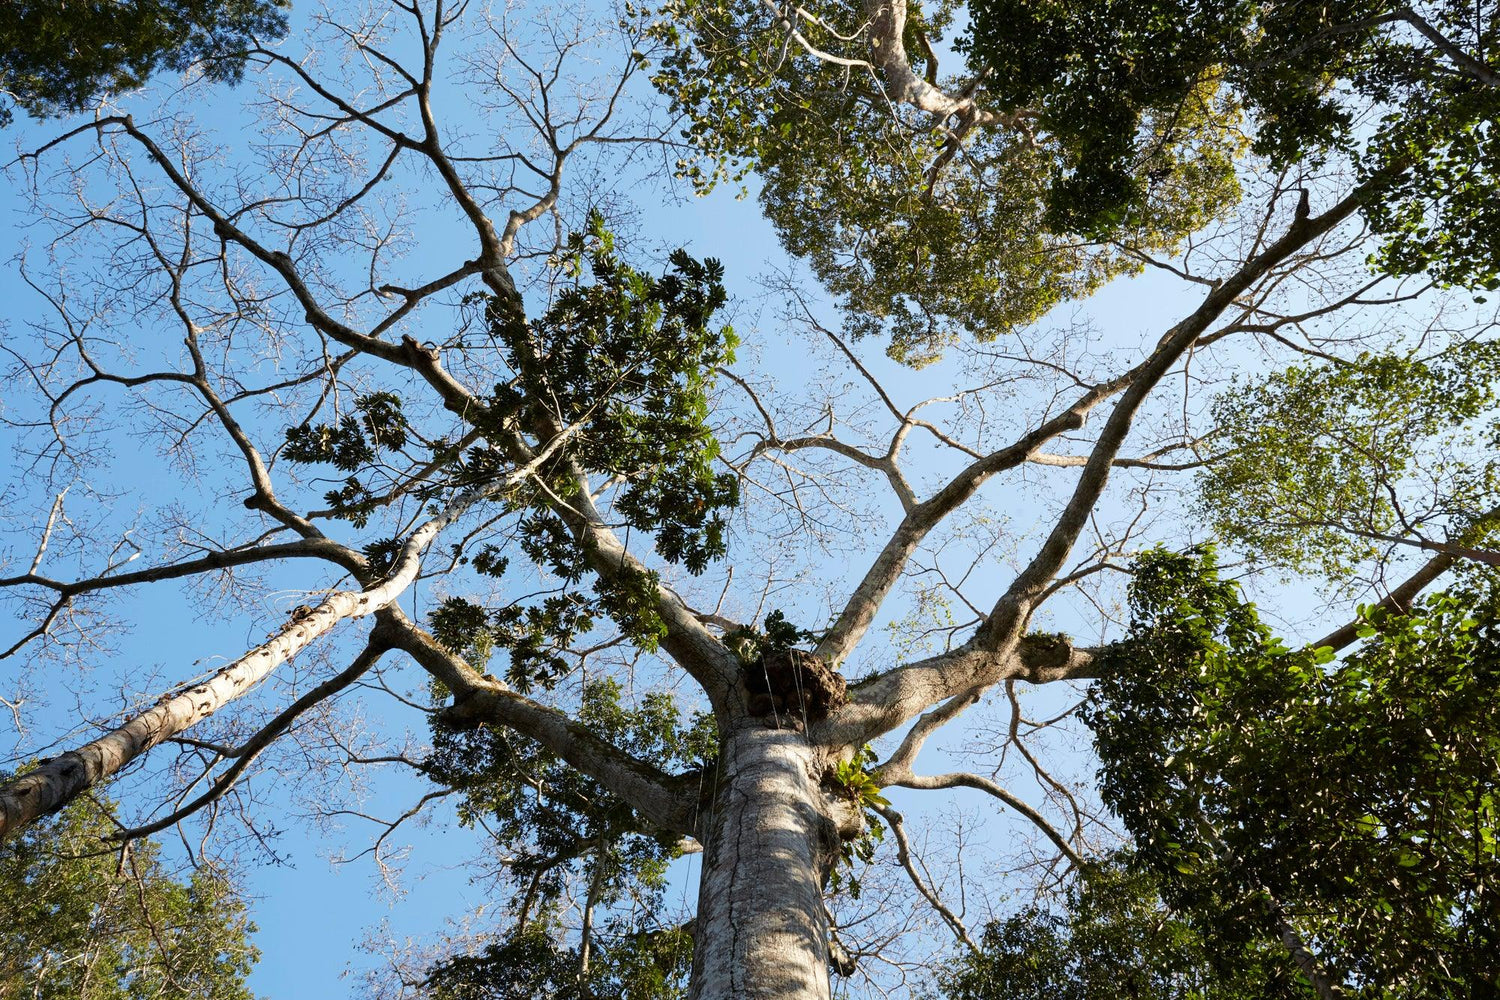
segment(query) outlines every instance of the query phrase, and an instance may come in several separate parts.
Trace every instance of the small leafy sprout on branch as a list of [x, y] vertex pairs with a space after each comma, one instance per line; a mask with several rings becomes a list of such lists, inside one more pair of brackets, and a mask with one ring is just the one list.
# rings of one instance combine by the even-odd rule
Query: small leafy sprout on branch
[[[835, 893], [846, 889], [852, 898], [858, 899], [862, 888], [859, 880], [853, 873], [856, 861], [867, 864], [873, 859], [876, 848], [883, 840], [884, 826], [875, 808], [889, 806], [890, 802], [883, 796], [876, 776], [869, 768], [877, 758], [873, 748], [866, 743], [848, 760], [839, 762], [828, 772], [827, 781], [841, 791], [853, 805], [864, 813], [863, 831], [853, 838], [841, 840], [839, 863], [834, 865], [829, 874], [830, 889]], [[841, 871], [842, 867], [850, 868], [848, 875]]]
[[889, 806], [890, 802], [880, 794], [881, 787], [874, 773], [867, 766], [873, 764], [876, 756], [872, 747], [867, 743], [848, 760], [837, 763], [833, 769], [833, 779], [845, 792], [853, 803], [865, 808]]

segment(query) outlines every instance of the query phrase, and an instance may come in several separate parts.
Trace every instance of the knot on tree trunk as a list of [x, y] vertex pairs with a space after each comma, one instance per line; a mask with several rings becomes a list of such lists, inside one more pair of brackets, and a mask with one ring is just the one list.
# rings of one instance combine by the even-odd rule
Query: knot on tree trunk
[[[436, 715], [435, 720], [438, 725], [450, 730], [463, 730], [476, 728], [491, 718], [495, 709], [496, 691], [488, 688], [479, 687], [460, 695], [456, 694], [453, 703], [443, 709]], [[483, 677], [485, 681], [494, 682], [498, 688], [498, 681], [486, 673]]]
[[1069, 668], [1075, 652], [1074, 646], [1067, 635], [1037, 632], [1025, 635], [1020, 641], [1018, 654], [1025, 671], [1023, 679], [1039, 682], [1051, 679]]
[[773, 649], [745, 667], [745, 686], [750, 696], [748, 706], [749, 714], [760, 717], [770, 716], [796, 723], [816, 723], [845, 704], [847, 697], [845, 680], [833, 667], [812, 653], [797, 649]]

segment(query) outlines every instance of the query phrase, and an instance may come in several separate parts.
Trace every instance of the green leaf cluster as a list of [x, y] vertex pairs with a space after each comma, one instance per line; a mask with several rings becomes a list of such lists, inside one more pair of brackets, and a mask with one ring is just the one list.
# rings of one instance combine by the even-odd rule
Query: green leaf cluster
[[1290, 649], [1274, 636], [1232, 583], [1219, 577], [1211, 550], [1178, 555], [1158, 552], [1139, 561], [1131, 591], [1131, 635], [1109, 651], [1096, 702], [1085, 714], [1101, 759], [1101, 795], [1135, 839], [1138, 861], [1157, 878], [1163, 898], [1225, 951], [1239, 951], [1255, 940], [1280, 940], [1283, 917], [1316, 954], [1328, 977], [1367, 997], [1468, 997], [1500, 987], [1500, 849], [1500, 716], [1494, 704], [1500, 681], [1500, 583], [1480, 577], [1427, 600], [1409, 615], [1366, 610], [1362, 645], [1338, 662], [1330, 649]]
[[594, 950], [585, 973], [578, 949], [563, 944], [543, 926], [533, 925], [487, 945], [476, 954], [454, 956], [432, 967], [426, 979], [424, 995], [432, 1000], [532, 1000], [543, 997], [565, 1000], [591, 1000], [606, 997], [622, 1000], [680, 1000], [687, 996], [686, 984], [691, 964], [692, 938], [686, 930], [674, 928], [629, 933], [613, 937]]
[[742, 662], [748, 665], [755, 662], [767, 652], [791, 649], [806, 643], [816, 644], [822, 637], [822, 633], [804, 629], [789, 621], [782, 609], [775, 609], [768, 614], [764, 622], [764, 632], [759, 632], [749, 626], [741, 626], [726, 633], [723, 640], [724, 644], [738, 655]]
[[[629, 805], [540, 745], [508, 730], [489, 727], [457, 731], [434, 726], [434, 748], [423, 769], [434, 782], [463, 791], [458, 817], [468, 825], [483, 819], [486, 828], [516, 859], [510, 866], [511, 877], [523, 888], [538, 880], [532, 890], [544, 896], [561, 892], [563, 875], [572, 864], [606, 865], [610, 895], [624, 892], [628, 885], [658, 887], [666, 862], [676, 856], [677, 834], [656, 832]], [[587, 684], [576, 721], [618, 748], [661, 769], [710, 767], [717, 754], [717, 735], [710, 715], [696, 715], [684, 726], [674, 699], [667, 693], [646, 694], [635, 708], [623, 703], [620, 685], [603, 678]]]
[[854, 804], [867, 808], [890, 805], [890, 801], [880, 794], [881, 788], [876, 774], [868, 768], [878, 759], [872, 746], [866, 744], [849, 759], [837, 762], [832, 777]]
[[[461, 598], [448, 599], [430, 617], [435, 634], [445, 645], [481, 666], [497, 648], [510, 651], [508, 678], [520, 690], [552, 685], [567, 672], [562, 653], [603, 614], [640, 648], [653, 651], [667, 631], [657, 612], [658, 575], [628, 568], [594, 578], [590, 593], [578, 587], [591, 570], [591, 553], [550, 505], [574, 495], [580, 471], [617, 481], [612, 513], [629, 528], [652, 537], [658, 555], [697, 574], [726, 552], [727, 512], [739, 504], [738, 483], [733, 473], [714, 471], [720, 449], [707, 418], [718, 367], [731, 362], [737, 341], [731, 328], [712, 321], [726, 300], [721, 264], [675, 251], [665, 273], [653, 277], [623, 262], [601, 217], [595, 215], [554, 263], [573, 278], [539, 319], [527, 321], [506, 303], [485, 299], [488, 327], [514, 377], [494, 388], [491, 410], [503, 434], [519, 428], [544, 440], [565, 429], [569, 437], [557, 456], [537, 472], [542, 488], [524, 483], [505, 499], [519, 518], [516, 540], [532, 562], [561, 580], [561, 589], [538, 605], [486, 608]], [[504, 473], [509, 466], [500, 451], [487, 445], [449, 456], [447, 488], [466, 487]], [[488, 545], [472, 561], [477, 572], [496, 578], [504, 573], [509, 561]]]
[[396, 451], [404, 447], [407, 439], [407, 426], [399, 397], [389, 392], [379, 392], [355, 398], [355, 413], [344, 416], [337, 425], [321, 424], [316, 425], [304, 424], [287, 429], [283, 454], [291, 461], [301, 464], [330, 464], [340, 471], [355, 472], [375, 460], [380, 449]]
[[510, 657], [505, 679], [516, 689], [527, 693], [537, 686], [549, 688], [568, 671], [568, 664], [562, 653], [571, 647], [576, 638], [594, 627], [595, 604], [574, 592], [550, 595], [538, 605], [512, 604], [491, 610], [460, 597], [448, 597], [428, 616], [434, 638], [481, 671], [497, 649], [507, 650]]
[[[1238, 2], [1188, 2], [1184, 0], [1027, 3], [1019, 0], [975, 0], [968, 5], [972, 24], [957, 44], [976, 72], [987, 72], [986, 88], [997, 109], [1034, 115], [1034, 128], [1047, 136], [1057, 153], [1044, 167], [1052, 176], [1046, 192], [1046, 223], [1055, 233], [1077, 232], [1110, 239], [1149, 205], [1158, 185], [1216, 183], [1213, 175], [1230, 173], [1236, 147], [1213, 135], [1212, 128], [1237, 124], [1233, 100], [1213, 110], [1224, 88], [1224, 51], [1242, 38], [1253, 4]], [[1295, 94], [1308, 96], [1309, 80], [1295, 80]], [[1176, 155], [1206, 141], [1199, 156]], [[1317, 105], [1316, 100], [1298, 105], [1304, 115]], [[1237, 188], [1225, 187], [1221, 195], [1238, 194]]]
[[[714, 259], [698, 261], [680, 249], [671, 253], [668, 271], [656, 278], [623, 263], [615, 249], [613, 236], [596, 214], [585, 233], [574, 234], [560, 263], [579, 275], [579, 281], [561, 291], [543, 317], [528, 323], [497, 302], [489, 310], [492, 335], [500, 342], [515, 379], [495, 389], [495, 411], [513, 416], [525, 428], [581, 425], [565, 455], [585, 471], [625, 481], [614, 508], [633, 529], [650, 533], [661, 557], [697, 573], [725, 553], [725, 511], [738, 504], [738, 482], [732, 473], [713, 471], [719, 447], [708, 422], [710, 395], [718, 368], [732, 361], [737, 341], [731, 327], [713, 324], [713, 316], [726, 303], [722, 265]], [[586, 269], [593, 280], [581, 280]]]
[[875, 808], [890, 806], [889, 800], [882, 795], [878, 775], [871, 768], [878, 758], [872, 746], [866, 744], [854, 753], [850, 759], [836, 763], [826, 778], [857, 808], [863, 811], [863, 828], [857, 837], [840, 840], [838, 861], [829, 871], [829, 892], [836, 894], [846, 892], [853, 899], [859, 899], [862, 892], [858, 866], [872, 863], [878, 846], [883, 842], [885, 830], [883, 820]]
[[[434, 967], [429, 985], [436, 999], [469, 1000], [541, 996], [670, 998], [684, 995], [692, 945], [687, 933], [660, 924], [667, 865], [679, 855], [677, 834], [654, 830], [632, 807], [540, 745], [501, 728], [456, 731], [434, 728], [434, 750], [423, 767], [431, 780], [461, 791], [460, 822], [484, 825], [508, 858], [507, 871], [519, 897], [518, 929], [493, 941], [477, 955], [455, 957]], [[695, 768], [710, 775], [719, 747], [712, 716], [695, 714], [685, 726], [671, 694], [646, 694], [634, 708], [623, 703], [621, 686], [607, 678], [587, 684], [577, 722], [625, 752], [665, 770]], [[594, 902], [606, 915], [595, 926], [595, 958], [588, 976], [580, 980], [578, 954], [555, 917], [570, 873], [594, 887]]]
[[232, 883], [223, 873], [201, 866], [185, 882], [174, 877], [161, 860], [153, 841], [136, 841], [124, 860], [101, 839], [116, 829], [111, 806], [81, 798], [57, 814], [36, 822], [0, 851], [0, 996], [44, 1000], [255, 1000], [244, 982], [259, 954], [248, 939], [255, 930]]
[[[288, 428], [282, 453], [290, 461], [303, 465], [327, 464], [342, 472], [355, 473], [375, 462], [381, 451], [399, 451], [405, 447], [409, 436], [409, 426], [399, 396], [383, 391], [356, 397], [353, 412], [342, 417], [337, 424], [304, 424]], [[327, 493], [324, 498], [336, 515], [360, 527], [364, 526], [374, 508], [374, 498], [357, 476], [350, 476], [339, 490]]]
[[1313, 1000], [1315, 994], [1274, 960], [1275, 952], [1257, 945], [1243, 952], [1232, 966], [1224, 962], [1190, 923], [1167, 908], [1158, 895], [1154, 879], [1124, 854], [1089, 862], [1073, 876], [1059, 906], [1033, 904], [1008, 917], [986, 924], [978, 952], [967, 952], [938, 974], [938, 987], [946, 1000], [1094, 1000], [1099, 997], [1129, 997], [1135, 1000]]

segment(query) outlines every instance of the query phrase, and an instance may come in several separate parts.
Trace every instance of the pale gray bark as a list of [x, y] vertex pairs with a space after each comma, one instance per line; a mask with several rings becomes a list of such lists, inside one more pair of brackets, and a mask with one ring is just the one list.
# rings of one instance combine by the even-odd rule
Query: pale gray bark
[[705, 822], [706, 833], [695, 936], [691, 1000], [789, 1000], [826, 1000], [830, 996], [828, 922], [822, 895], [823, 878], [837, 858], [839, 832], [818, 785], [826, 763], [821, 753], [795, 730], [769, 728], [754, 720], [745, 720], [724, 736], [717, 772], [720, 784]]
[[1316, 956], [1310, 951], [1301, 935], [1290, 922], [1280, 904], [1268, 891], [1264, 896], [1283, 944], [1291, 955], [1295, 964], [1311, 984], [1321, 1000], [1342, 1000], [1345, 994], [1340, 985], [1325, 974]]
[[50, 760], [0, 788], [0, 839], [8, 838], [39, 817], [59, 809], [83, 791], [103, 781], [157, 745], [199, 723], [254, 688], [282, 664], [343, 621], [373, 614], [405, 591], [417, 574], [418, 560], [413, 556], [397, 575], [366, 591], [334, 592], [309, 613], [282, 626], [268, 641], [250, 650], [201, 683], [168, 697], [101, 737]]
[[869, 50], [872, 63], [880, 69], [884, 79], [886, 95], [891, 99], [940, 116], [971, 115], [973, 124], [983, 125], [998, 121], [999, 117], [995, 113], [977, 110], [972, 94], [952, 95], [917, 74], [912, 68], [904, 44], [908, 12], [905, 0], [867, 0], [862, 9], [870, 25]]
[[[398, 599], [418, 577], [421, 554], [443, 529], [463, 515], [475, 503], [530, 475], [551, 451], [545, 451], [527, 465], [478, 490], [466, 494], [411, 533], [397, 555], [387, 576], [380, 582], [360, 591], [335, 591], [307, 613], [294, 616], [270, 638], [216, 672], [211, 678], [164, 699], [105, 735], [53, 759], [0, 787], [0, 840], [9, 838], [29, 823], [66, 805], [81, 792], [112, 776], [152, 748], [199, 723], [254, 688], [281, 665], [342, 622], [372, 615]], [[553, 447], [559, 447], [567, 435], [559, 435]]]

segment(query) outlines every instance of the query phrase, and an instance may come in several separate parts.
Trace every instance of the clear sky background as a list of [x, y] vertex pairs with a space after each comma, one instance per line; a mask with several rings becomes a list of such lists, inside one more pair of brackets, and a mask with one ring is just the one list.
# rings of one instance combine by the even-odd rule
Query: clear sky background
[[[397, 938], [441, 932], [444, 922], [496, 900], [487, 885], [471, 883], [466, 861], [479, 847], [475, 837], [456, 833], [450, 810], [439, 806], [428, 824], [405, 826], [396, 838], [412, 847], [399, 895], [390, 893], [369, 859], [334, 865], [329, 856], [355, 854], [369, 844], [368, 830], [357, 824], [326, 839], [295, 815], [296, 788], [261, 782], [261, 814], [286, 832], [271, 845], [281, 862], [252, 864], [246, 871], [263, 958], [251, 981], [257, 993], [279, 1000], [351, 997], [356, 983], [346, 976], [354, 944], [384, 923]], [[0, 757], [46, 751], [49, 740], [67, 746], [76, 711], [70, 690], [87, 690], [83, 703], [94, 717], [120, 704], [118, 689], [136, 695], [176, 684], [261, 641], [269, 619], [302, 601], [297, 591], [274, 594], [283, 575], [287, 589], [305, 584], [295, 570], [271, 579], [271, 604], [260, 617], [226, 616], [219, 607], [184, 606], [181, 587], [167, 583], [124, 594], [111, 608], [116, 618], [136, 626], [117, 636], [112, 654], [99, 658], [89, 678], [64, 667], [32, 679], [38, 704], [25, 733], [16, 733], [8, 717], [0, 713]], [[734, 317], [750, 355], [758, 354], [766, 367], [812, 366], [806, 343], [787, 336], [760, 276], [795, 270], [751, 197], [740, 201], [727, 189], [704, 199], [670, 195], [661, 186], [625, 176], [618, 187], [635, 190], [637, 221], [653, 242], [723, 259], [736, 300]], [[1156, 339], [1188, 300], [1179, 284], [1151, 275], [1112, 287], [1067, 316], [1106, 327], [1108, 344], [1127, 350]], [[13, 164], [0, 197], [9, 265], [0, 275], [1, 325], [10, 340], [28, 337], [29, 324], [46, 316], [46, 304], [20, 279], [20, 255], [39, 261], [46, 239], [35, 225], [23, 187], [25, 174]], [[143, 495], [178, 500], [196, 510], [225, 502], [211, 482], [182, 475], [142, 442], [118, 432], [107, 435], [111, 452], [96, 464], [97, 483], [125, 481]], [[958, 376], [952, 364], [915, 374], [886, 361], [876, 344], [863, 344], [862, 355], [903, 405], [942, 392]], [[231, 141], [251, 142], [255, 125], [239, 110], [254, 85], [199, 90], [192, 99]], [[896, 805], [917, 821], [960, 803], [995, 818], [989, 837], [999, 842], [1016, 835], [1016, 829], [987, 801], [946, 793], [896, 793]], [[1021, 530], [1046, 513], [1035, 492], [1072, 474], [1052, 472], [987, 495]], [[29, 471], [17, 463], [3, 474], [8, 529], [36, 521], [45, 494]], [[470, 255], [471, 236], [453, 220], [427, 219], [419, 253], [442, 257], [434, 272]], [[418, 781], [389, 774], [377, 783], [367, 811], [390, 817], [410, 805], [424, 789]], [[0, 137], [24, 151], [57, 130], [56, 125], [20, 124]], [[371, 726], [414, 727], [420, 739], [422, 722], [413, 712], [369, 719]], [[677, 872], [679, 889], [690, 901], [696, 869], [691, 858]], [[0, 395], [6, 416], [16, 413], [23, 388], [12, 383]], [[119, 394], [100, 391], [101, 420], [108, 423]], [[155, 337], [171, 336], [147, 324], [138, 331], [144, 351]], [[4, 554], [25, 564], [31, 556], [20, 543]], [[0, 623], [0, 644], [8, 645], [16, 625]], [[117, 500], [77, 497], [77, 502], [106, 508]], [[1077, 630], [1082, 623], [1062, 618], [1047, 626]], [[73, 143], [69, 155], [86, 155], [87, 140]], [[390, 703], [371, 702], [371, 713], [392, 712]], [[1003, 584], [1004, 566], [988, 570]], [[126, 517], [132, 497], [113, 514]], [[125, 100], [127, 110], [145, 105], [143, 101]], [[923, 458], [912, 458], [920, 479]], [[829, 304], [813, 297], [826, 316]], [[942, 755], [942, 742], [927, 753]], [[1066, 692], [1048, 695], [1061, 703]]]

